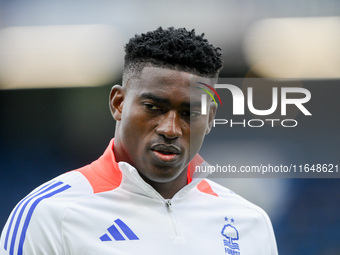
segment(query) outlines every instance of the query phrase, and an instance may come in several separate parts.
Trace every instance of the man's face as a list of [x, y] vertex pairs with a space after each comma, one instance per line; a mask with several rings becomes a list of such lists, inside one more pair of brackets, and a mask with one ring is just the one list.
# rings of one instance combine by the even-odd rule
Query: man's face
[[111, 91], [111, 107], [114, 117], [117, 121], [115, 143], [115, 152], [120, 159], [129, 163], [135, 167], [144, 179], [159, 183], [165, 183], [175, 180], [186, 168], [188, 164], [199, 150], [203, 141], [205, 134], [209, 132], [216, 108], [211, 107], [208, 115], [201, 115], [201, 90], [195, 87], [199, 87], [198, 81], [207, 83], [211, 82], [210, 79], [204, 78], [188, 73], [169, 69], [154, 67], [145, 67], [139, 76], [130, 79], [121, 90]]

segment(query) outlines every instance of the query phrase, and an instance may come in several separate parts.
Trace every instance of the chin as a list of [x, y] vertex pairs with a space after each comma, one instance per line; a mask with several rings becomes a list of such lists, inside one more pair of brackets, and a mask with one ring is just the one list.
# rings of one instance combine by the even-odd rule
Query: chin
[[[149, 180], [153, 182], [162, 183], [166, 183], [174, 181], [180, 174], [180, 172], [178, 171], [172, 172], [174, 171], [169, 172], [165, 171], [162, 169], [163, 170], [158, 170], [158, 171], [153, 173], [152, 175], [148, 174], [143, 176], [148, 180]], [[169, 169], [168, 171], [170, 171]]]

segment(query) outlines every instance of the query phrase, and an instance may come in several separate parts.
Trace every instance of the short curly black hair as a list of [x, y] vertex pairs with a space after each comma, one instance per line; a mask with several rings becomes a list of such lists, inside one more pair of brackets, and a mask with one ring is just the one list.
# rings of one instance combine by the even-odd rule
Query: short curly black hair
[[216, 78], [223, 65], [221, 49], [209, 43], [207, 39], [204, 38], [204, 34], [196, 35], [195, 30], [188, 31], [184, 28], [175, 29], [173, 26], [167, 29], [160, 27], [158, 29], [140, 35], [136, 35], [126, 44], [125, 49], [126, 54], [125, 56], [124, 73], [135, 71], [140, 71], [144, 66], [149, 65], [169, 68], [192, 73], [203, 77]]

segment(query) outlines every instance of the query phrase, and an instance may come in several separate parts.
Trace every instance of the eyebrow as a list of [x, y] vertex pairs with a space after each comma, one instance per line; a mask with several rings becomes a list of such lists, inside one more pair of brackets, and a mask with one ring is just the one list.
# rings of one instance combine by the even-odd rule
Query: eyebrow
[[158, 103], [168, 104], [171, 102], [168, 99], [162, 98], [151, 93], [143, 93], [141, 96], [141, 98], [146, 99], [150, 99]]
[[[167, 99], [163, 98], [151, 93], [142, 93], [141, 98], [145, 99], [149, 99], [157, 103], [164, 104], [170, 104], [170, 101]], [[181, 105], [186, 108], [195, 107], [201, 107], [201, 102], [199, 101], [195, 102], [183, 102]]]

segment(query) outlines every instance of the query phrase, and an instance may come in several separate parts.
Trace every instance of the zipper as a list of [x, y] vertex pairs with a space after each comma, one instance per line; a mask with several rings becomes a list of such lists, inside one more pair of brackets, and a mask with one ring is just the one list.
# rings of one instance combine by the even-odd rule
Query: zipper
[[183, 244], [184, 242], [184, 238], [182, 235], [180, 227], [172, 205], [171, 199], [167, 199], [169, 200], [166, 200], [166, 205], [171, 218], [172, 223], [173, 223], [175, 235], [174, 237], [175, 239], [175, 243], [179, 244]]
[[167, 210], [170, 215], [172, 224], [173, 224], [174, 230], [174, 236], [172, 236], [174, 239], [174, 243], [177, 244], [184, 244], [185, 240], [181, 232], [181, 230], [174, 211], [173, 208], [171, 199], [165, 199], [153, 188], [143, 180], [137, 172], [137, 170], [136, 170], [131, 173], [134, 178], [134, 181], [139, 184], [140, 187], [144, 189], [147, 193], [152, 193], [156, 196], [152, 196], [153, 198], [158, 197], [161, 201], [165, 203]]

